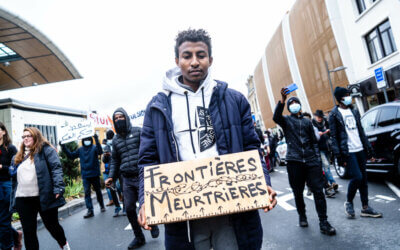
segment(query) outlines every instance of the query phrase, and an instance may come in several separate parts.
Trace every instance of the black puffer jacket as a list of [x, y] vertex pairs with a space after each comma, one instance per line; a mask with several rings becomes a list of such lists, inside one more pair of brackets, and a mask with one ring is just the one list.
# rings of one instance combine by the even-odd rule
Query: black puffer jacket
[[122, 112], [126, 119], [126, 133], [116, 130], [116, 134], [113, 139], [112, 144], [112, 153], [110, 171], [109, 177], [115, 179], [121, 174], [122, 176], [127, 177], [138, 178], [139, 171], [138, 164], [139, 153], [140, 139], [141, 128], [137, 127], [132, 127], [129, 116], [126, 111], [122, 108], [118, 108], [113, 115], [113, 121], [116, 112]]
[[[312, 123], [309, 119], [303, 117], [302, 115], [298, 116], [294, 115], [284, 116], [282, 114], [285, 104], [282, 104], [280, 100], [276, 107], [274, 114], [273, 119], [277, 124], [281, 126], [285, 135], [287, 146], [287, 150], [286, 161], [292, 161], [306, 163], [309, 165], [320, 165], [320, 158], [317, 139], [315, 137], [314, 129]], [[301, 102], [296, 98], [299, 103]], [[290, 100], [294, 98], [292, 97]]]
[[[332, 150], [335, 156], [338, 157], [347, 158], [349, 155], [348, 142], [348, 138], [344, 121], [342, 115], [338, 109], [337, 105], [331, 112], [329, 118], [329, 123], [332, 145]], [[364, 150], [370, 159], [374, 155], [373, 150], [366, 136], [361, 124], [360, 117], [358, 110], [351, 108], [351, 110], [355, 118], [361, 142], [362, 142]]]

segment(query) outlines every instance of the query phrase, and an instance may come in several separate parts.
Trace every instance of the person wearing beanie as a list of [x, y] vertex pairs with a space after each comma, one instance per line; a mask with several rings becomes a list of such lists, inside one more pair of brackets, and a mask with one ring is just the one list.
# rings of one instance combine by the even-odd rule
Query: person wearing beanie
[[308, 225], [303, 194], [306, 182], [311, 189], [314, 196], [314, 200], [320, 223], [320, 229], [321, 233], [329, 235], [336, 235], [336, 229], [330, 225], [327, 219], [327, 207], [325, 197], [323, 190], [324, 184], [321, 162], [318, 146], [318, 141], [311, 120], [304, 117], [301, 111], [301, 105], [300, 100], [296, 97], [290, 97], [287, 103], [288, 109], [291, 114], [283, 116], [283, 112], [288, 93], [288, 88], [282, 88], [281, 92], [282, 100], [278, 102], [272, 119], [282, 128], [286, 138], [287, 146], [287, 153], [286, 157], [289, 182], [294, 194], [297, 211], [299, 215], [299, 223], [300, 227], [307, 227]]
[[339, 104], [338, 106], [334, 107], [329, 116], [329, 124], [332, 142], [332, 150], [339, 164], [347, 168], [351, 176], [351, 179], [348, 186], [347, 197], [347, 201], [344, 203], [346, 215], [350, 218], [355, 218], [355, 213], [353, 201], [357, 191], [359, 189], [362, 206], [361, 213], [361, 217], [370, 217], [377, 218], [382, 217], [382, 213], [378, 212], [368, 205], [368, 188], [366, 168], [366, 159], [370, 159], [374, 161], [374, 153], [361, 124], [360, 115], [358, 111], [352, 107], [352, 97], [347, 89], [340, 87], [335, 88], [334, 95]]

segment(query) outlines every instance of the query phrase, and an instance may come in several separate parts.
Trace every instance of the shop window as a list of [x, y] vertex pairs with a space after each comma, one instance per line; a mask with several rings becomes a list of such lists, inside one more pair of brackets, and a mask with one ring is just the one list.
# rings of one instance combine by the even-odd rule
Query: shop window
[[377, 109], [368, 113], [363, 117], [361, 121], [362, 125], [363, 129], [364, 127], [365, 132], [368, 132], [373, 130], [375, 126], [376, 117], [378, 112], [378, 109]]
[[384, 127], [392, 125], [396, 123], [396, 117], [397, 107], [385, 107], [381, 109], [381, 113], [380, 114], [378, 124], [377, 122], [378, 127]]
[[366, 35], [365, 38], [369, 54], [371, 62], [372, 64], [387, 56], [397, 51], [397, 48], [394, 40], [392, 31], [389, 20], [384, 21], [384, 22], [377, 26]]

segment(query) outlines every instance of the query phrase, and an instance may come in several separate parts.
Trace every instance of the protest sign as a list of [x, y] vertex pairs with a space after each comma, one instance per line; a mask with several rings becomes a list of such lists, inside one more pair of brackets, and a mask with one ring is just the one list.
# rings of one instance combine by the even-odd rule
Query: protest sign
[[148, 225], [160, 224], [197, 219], [208, 217], [241, 212], [265, 207], [270, 204], [266, 183], [258, 150], [245, 152], [197, 160], [150, 166], [144, 168], [144, 188], [146, 215]]
[[95, 132], [93, 122], [89, 120], [85, 120], [87, 121], [84, 121], [72, 124], [64, 124], [58, 127], [60, 142], [63, 144], [73, 141], [82, 139], [88, 137], [93, 136]]

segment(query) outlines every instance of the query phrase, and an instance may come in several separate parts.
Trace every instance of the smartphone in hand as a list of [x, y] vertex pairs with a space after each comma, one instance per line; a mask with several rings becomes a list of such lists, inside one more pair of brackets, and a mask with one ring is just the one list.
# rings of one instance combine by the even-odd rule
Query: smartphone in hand
[[298, 87], [296, 83], [293, 83], [291, 84], [285, 88], [288, 89], [287, 95], [288, 94], [298, 89]]

